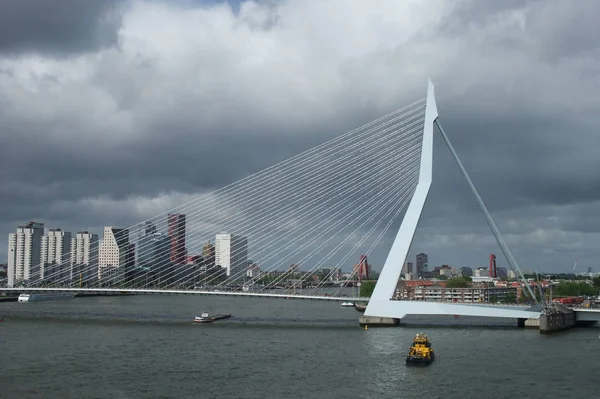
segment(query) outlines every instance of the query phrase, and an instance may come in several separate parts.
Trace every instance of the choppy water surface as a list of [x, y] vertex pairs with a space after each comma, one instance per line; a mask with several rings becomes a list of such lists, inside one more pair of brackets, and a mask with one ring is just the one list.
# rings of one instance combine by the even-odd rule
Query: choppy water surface
[[[0, 398], [379, 398], [558, 398], [563, 397], [596, 398], [599, 390], [600, 350], [599, 328], [578, 329], [548, 336], [540, 335], [538, 331], [507, 327], [485, 328], [460, 326], [463, 320], [450, 318], [435, 322], [456, 325], [360, 329], [357, 322], [358, 312], [333, 303], [307, 301], [191, 296], [131, 296], [83, 298], [67, 301], [24, 303], [0, 303], [0, 316], [6, 321], [0, 324]], [[429, 334], [437, 354], [436, 363], [426, 368], [405, 366], [404, 357], [415, 333], [422, 330]], [[203, 311], [233, 313], [235, 318], [206, 325], [193, 325], [190, 320]]]

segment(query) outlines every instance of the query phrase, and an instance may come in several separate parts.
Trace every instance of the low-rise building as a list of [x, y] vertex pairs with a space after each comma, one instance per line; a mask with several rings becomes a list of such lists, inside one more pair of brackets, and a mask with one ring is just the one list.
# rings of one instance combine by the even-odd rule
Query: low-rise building
[[412, 281], [401, 281], [397, 288], [394, 299], [401, 300], [417, 300], [443, 302], [474, 303], [483, 303], [499, 301], [504, 301], [508, 296], [510, 300], [517, 297], [517, 289], [510, 287], [498, 287], [476, 286], [465, 288], [447, 288], [444, 282], [435, 282], [428, 280], [414, 280]]

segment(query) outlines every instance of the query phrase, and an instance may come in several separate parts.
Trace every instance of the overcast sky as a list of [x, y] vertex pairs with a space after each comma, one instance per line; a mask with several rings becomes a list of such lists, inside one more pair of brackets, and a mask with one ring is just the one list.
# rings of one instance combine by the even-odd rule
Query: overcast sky
[[[127, 226], [166, 210], [183, 199], [218, 188], [376, 118], [425, 95], [428, 77], [435, 83], [440, 120], [523, 269], [568, 272], [579, 258], [578, 271], [600, 267], [600, 167], [598, 122], [600, 75], [600, 2], [593, 0], [554, 1], [330, 0], [266, 1], [229, 4], [225, 1], [5, 0], [0, 2], [0, 233], [6, 240], [0, 247], [0, 263], [7, 259], [7, 234], [29, 219], [44, 222], [47, 227], [101, 231], [103, 225]], [[439, 135], [435, 147], [434, 183], [410, 254], [428, 252], [431, 265], [486, 266], [489, 253], [496, 252], [501, 266], [505, 260]], [[374, 257], [375, 268], [379, 268], [385, 253]]]

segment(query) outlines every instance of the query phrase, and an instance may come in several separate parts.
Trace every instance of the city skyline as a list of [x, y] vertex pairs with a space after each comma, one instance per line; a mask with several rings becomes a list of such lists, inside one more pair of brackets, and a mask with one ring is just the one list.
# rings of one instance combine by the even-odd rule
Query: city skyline
[[[63, 256], [55, 255], [67, 262], [65, 254], [70, 258], [83, 260], [74, 263], [85, 263], [83, 259], [98, 262], [100, 258], [96, 250], [96, 255], [90, 255], [89, 244], [95, 244], [97, 248], [104, 240], [96, 233], [85, 231], [79, 231], [74, 234], [59, 227], [50, 228], [39, 222], [30, 221], [17, 227], [17, 230], [29, 226], [38, 226], [37, 228], [43, 228], [40, 238], [40, 266], [49, 258], [43, 254], [47, 251], [47, 239], [59, 232], [67, 237], [63, 247], [67, 249]], [[141, 224], [125, 228], [112, 226], [105, 226], [103, 230], [112, 229], [127, 231], [128, 236], [127, 241], [131, 244], [138, 244], [143, 250], [145, 256], [149, 256], [151, 243], [144, 244], [148, 238], [154, 238], [149, 241], [160, 242], [156, 237], [164, 239], [165, 262], [170, 262], [173, 251], [173, 245], [172, 240], [168, 234], [169, 224], [165, 229], [165, 233], [158, 230], [155, 222], [147, 221]], [[478, 269], [489, 269], [485, 262], [473, 265], [451, 264], [447, 263], [429, 264], [428, 260], [430, 253], [420, 252], [413, 258], [408, 257], [402, 267], [402, 276], [408, 271], [413, 276], [417, 278], [421, 276], [423, 272], [431, 272], [435, 269], [446, 266], [458, 269], [470, 269], [474, 271]], [[243, 247], [247, 248], [247, 239], [230, 233], [214, 233], [213, 239], [201, 245], [197, 242], [195, 247], [198, 253], [189, 253], [186, 259], [181, 264], [187, 263], [190, 257], [199, 256], [208, 261], [218, 265], [218, 256], [215, 256], [215, 245], [221, 236], [227, 236], [245, 239]], [[592, 266], [579, 268], [576, 273], [574, 268], [562, 272], [567, 274], [571, 273], [579, 274], [596, 272]], [[144, 231], [142, 236], [135, 238], [128, 233], [137, 226], [142, 226]], [[348, 271], [356, 270], [358, 264], [352, 259], [341, 269]], [[145, 261], [138, 256], [136, 251], [135, 266], [144, 267]], [[527, 273], [541, 272], [542, 273], [549, 273], [545, 270], [535, 270], [526, 267], [522, 269]], [[368, 270], [373, 266], [374, 271], [379, 272], [382, 265], [372, 265], [369, 261]], [[9, 233], [9, 249], [14, 240], [13, 235], [16, 233]], [[281, 271], [287, 269], [290, 265], [283, 265], [273, 270]], [[498, 269], [503, 269], [505, 273], [510, 268], [506, 265], [498, 265]], [[155, 263], [162, 256], [153, 254], [151, 257]], [[82, 243], [85, 239], [88, 246], [84, 249]], [[8, 257], [6, 261], [0, 263], [8, 265]], [[364, 255], [360, 255], [359, 265]], [[228, 266], [219, 265], [228, 270]], [[245, 261], [237, 263], [246, 265]], [[315, 265], [307, 265], [309, 269]], [[185, 239], [178, 244], [185, 243]], [[489, 255], [496, 257], [495, 253]], [[246, 260], [249, 255], [244, 255]], [[255, 264], [261, 266], [260, 262]], [[243, 250], [247, 253], [247, 249]], [[364, 270], [363, 274], [367, 274]]]
[[[291, 272], [296, 278], [302, 274], [310, 280], [312, 275], [318, 281], [328, 269], [327, 264], [309, 265], [304, 271], [297, 262], [282, 269], [268, 264], [262, 265], [248, 258], [248, 238], [228, 233], [216, 233], [214, 246], [209, 241], [201, 245], [199, 255], [188, 254], [186, 244], [185, 213], [168, 214], [166, 229], [169, 234], [163, 234], [154, 222], [143, 222], [143, 233], [131, 242], [130, 228], [105, 226], [101, 240], [96, 234], [85, 231], [78, 232], [74, 235], [60, 228], [45, 228], [43, 223], [32, 221], [16, 227], [16, 232], [8, 235], [8, 252], [13, 255], [8, 259], [7, 283], [10, 288], [24, 283], [29, 286], [52, 284], [89, 284], [95, 285], [133, 284], [139, 286], [150, 281], [160, 284], [185, 284], [181, 287], [199, 284], [206, 284], [231, 281], [251, 285], [257, 283], [261, 276], [278, 276]], [[497, 266], [495, 254], [490, 254], [488, 266], [471, 267], [445, 264], [434, 266], [428, 264], [428, 254], [421, 252], [416, 255], [414, 264], [408, 259], [403, 264], [400, 276], [405, 280], [443, 280], [456, 276], [470, 276], [479, 282], [495, 281], [518, 278], [518, 273], [501, 266]], [[352, 280], [371, 279], [371, 266], [366, 255], [360, 255], [360, 261], [349, 268], [344, 277]], [[173, 254], [181, 253], [183, 247], [187, 256], [180, 262], [173, 262]], [[577, 273], [582, 276], [596, 275], [589, 266], [586, 273]], [[335, 268], [343, 272], [344, 265]]]
[[[143, 223], [142, 235], [134, 242], [130, 241], [132, 229], [105, 225], [101, 240], [97, 234], [82, 230], [74, 235], [60, 228], [45, 228], [43, 223], [32, 221], [17, 227], [17, 232], [9, 234], [8, 251], [11, 255], [7, 265], [7, 282], [9, 288], [25, 284], [30, 287], [58, 284], [73, 284], [81, 286], [115, 284], [142, 284], [150, 279], [161, 282], [161, 276], [165, 276], [164, 284], [198, 281], [214, 271], [214, 267], [221, 270], [224, 279], [255, 281], [264, 274], [281, 278], [291, 271], [293, 275], [305, 273], [295, 262], [284, 271], [270, 266], [262, 270], [258, 264], [248, 258], [248, 238], [233, 234], [216, 233], [214, 247], [209, 241], [202, 245], [201, 255], [188, 255], [182, 263], [172, 263], [172, 253], [178, 253], [185, 240], [180, 237], [186, 235], [185, 227], [178, 222], [185, 219], [185, 214], [169, 214], [166, 228], [171, 236], [160, 232], [153, 221]], [[371, 267], [365, 255], [361, 255], [359, 264], [354, 265], [351, 273], [346, 274], [346, 278], [369, 278]], [[312, 267], [307, 273], [329, 279], [333, 277], [327, 270], [341, 271], [339, 267], [330, 268], [323, 265], [318, 268]], [[188, 266], [183, 269], [177, 269], [182, 266]]]

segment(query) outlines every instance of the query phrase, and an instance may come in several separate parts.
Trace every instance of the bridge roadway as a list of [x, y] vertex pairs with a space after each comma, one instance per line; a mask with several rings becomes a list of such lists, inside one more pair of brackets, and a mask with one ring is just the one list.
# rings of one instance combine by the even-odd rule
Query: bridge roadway
[[541, 306], [516, 305], [477, 303], [441, 302], [419, 301], [384, 300], [371, 298], [365, 312], [366, 317], [401, 319], [408, 315], [453, 315], [498, 318], [527, 319], [538, 319], [541, 314]]
[[341, 297], [318, 295], [284, 294], [248, 292], [232, 291], [220, 291], [169, 289], [130, 289], [108, 288], [0, 288], [0, 292], [25, 293], [69, 292], [72, 293], [83, 293], [114, 294], [118, 293], [123, 294], [167, 294], [190, 295], [236, 296], [261, 298], [284, 299], [309, 300], [334, 301], [367, 302], [370, 298], [352, 297]]
[[580, 308], [571, 308], [576, 314], [576, 320], [580, 322], [587, 322], [592, 324], [600, 322], [600, 309]]
[[[361, 297], [336, 296], [296, 294], [232, 291], [202, 290], [164, 289], [98, 288], [20, 288], [0, 288], [0, 292], [21, 293], [33, 293], [58, 292], [112, 294], [161, 294], [184, 295], [203, 295], [245, 297], [281, 299], [334, 301], [346, 301], [356, 303], [361, 302], [366, 304], [371, 298]], [[511, 311], [525, 311], [530, 307], [526, 305], [520, 305], [480, 303], [465, 303], [422, 301], [409, 301], [393, 300], [392, 303], [409, 308], [406, 314], [431, 314], [444, 315], [463, 314], [459, 312], [454, 312], [456, 306], [482, 309], [491, 308], [497, 311], [508, 311], [506, 317], [511, 317]], [[527, 313], [535, 317], [539, 316], [539, 311]], [[426, 313], [421, 313], [425, 308], [428, 308]]]
[[[164, 294], [187, 295], [205, 295], [283, 299], [332, 301], [336, 302], [347, 301], [355, 303], [359, 302], [368, 303], [370, 298], [360, 297], [339, 297], [319, 295], [284, 294], [223, 291], [160, 289], [129, 289], [107, 288], [0, 288], [0, 292], [13, 293], [33, 293], [58, 292], [113, 294]], [[427, 302], [421, 301], [398, 301], [394, 300], [390, 302], [402, 306], [404, 315], [412, 314], [417, 315], [464, 315], [513, 318], [539, 318], [541, 312], [526, 305], [519, 305], [480, 303]], [[574, 308], [578, 320], [593, 322], [600, 322], [600, 309], [592, 309]]]

